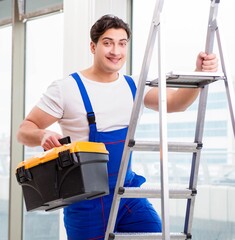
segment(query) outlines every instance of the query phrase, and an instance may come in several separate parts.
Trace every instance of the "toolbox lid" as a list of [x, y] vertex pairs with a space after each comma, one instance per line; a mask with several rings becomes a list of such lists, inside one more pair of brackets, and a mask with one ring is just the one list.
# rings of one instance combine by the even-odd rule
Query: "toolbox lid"
[[47, 162], [55, 159], [59, 157], [59, 153], [65, 151], [70, 151], [70, 153], [84, 152], [93, 153], [97, 153], [108, 154], [108, 152], [105, 147], [106, 146], [102, 143], [92, 142], [75, 142], [67, 144], [66, 144], [59, 147], [56, 147], [50, 150], [44, 152], [26, 160], [18, 164], [17, 169], [23, 167], [26, 169], [28, 169]]

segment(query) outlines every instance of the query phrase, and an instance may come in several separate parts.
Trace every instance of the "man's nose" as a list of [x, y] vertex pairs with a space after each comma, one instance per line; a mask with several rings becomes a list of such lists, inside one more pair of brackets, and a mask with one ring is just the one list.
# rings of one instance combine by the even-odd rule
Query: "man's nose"
[[113, 45], [110, 52], [111, 52], [111, 54], [119, 55], [118, 54], [120, 53], [120, 49], [118, 45], [117, 44], [113, 44]]

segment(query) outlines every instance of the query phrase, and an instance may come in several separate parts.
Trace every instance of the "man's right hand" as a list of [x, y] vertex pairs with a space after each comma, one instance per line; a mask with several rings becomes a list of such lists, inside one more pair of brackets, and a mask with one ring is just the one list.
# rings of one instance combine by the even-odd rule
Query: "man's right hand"
[[44, 150], [49, 150], [55, 147], [57, 147], [61, 146], [61, 143], [59, 141], [62, 137], [61, 135], [55, 132], [49, 130], [45, 130], [45, 132], [42, 139], [41, 143], [41, 147], [42, 146]]

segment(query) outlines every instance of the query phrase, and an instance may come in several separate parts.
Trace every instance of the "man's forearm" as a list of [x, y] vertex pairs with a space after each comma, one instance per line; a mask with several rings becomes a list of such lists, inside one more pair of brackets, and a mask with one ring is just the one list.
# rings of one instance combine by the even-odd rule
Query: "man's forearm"
[[168, 102], [167, 109], [168, 112], [179, 112], [184, 111], [195, 101], [198, 96], [200, 92], [200, 88], [189, 89], [185, 88], [181, 88], [172, 91], [176, 91], [174, 93], [170, 94], [170, 95], [167, 102]]
[[45, 133], [45, 131], [44, 129], [40, 129], [34, 124], [30, 122], [24, 121], [21, 125], [17, 134], [17, 140], [21, 143], [27, 146], [33, 147], [36, 146], [40, 146], [41, 144], [42, 139]]

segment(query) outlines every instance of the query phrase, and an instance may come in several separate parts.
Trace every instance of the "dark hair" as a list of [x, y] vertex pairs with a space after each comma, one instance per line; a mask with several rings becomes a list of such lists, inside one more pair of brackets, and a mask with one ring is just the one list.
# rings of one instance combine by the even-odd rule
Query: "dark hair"
[[91, 40], [95, 43], [97, 43], [101, 35], [103, 35], [107, 30], [112, 28], [119, 29], [123, 29], [126, 31], [128, 39], [131, 37], [131, 31], [128, 24], [126, 23], [121, 19], [116, 16], [112, 15], [105, 15], [103, 16], [95, 22], [95, 23], [91, 28], [90, 32], [90, 36]]

